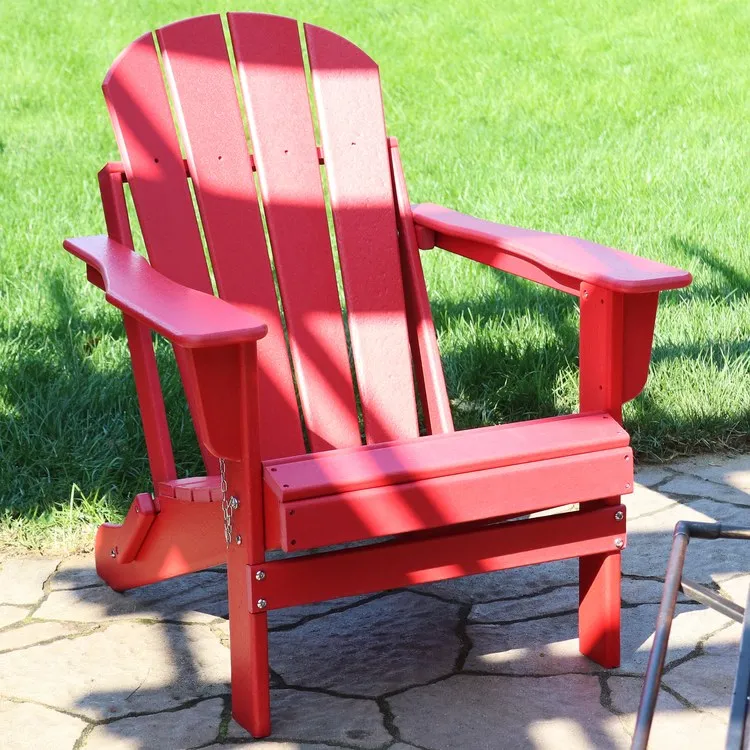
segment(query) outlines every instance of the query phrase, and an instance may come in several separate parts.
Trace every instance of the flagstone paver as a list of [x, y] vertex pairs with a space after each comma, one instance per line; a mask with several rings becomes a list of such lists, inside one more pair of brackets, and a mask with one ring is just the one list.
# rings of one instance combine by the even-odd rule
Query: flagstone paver
[[60, 560], [39, 558], [25, 559], [11, 558], [0, 562], [0, 604], [21, 605], [34, 605], [43, 597], [43, 586], [59, 564]]
[[128, 718], [94, 727], [82, 746], [86, 750], [141, 750], [146, 739], [151, 747], [161, 750], [182, 750], [206, 744], [218, 738], [221, 718], [225, 702], [220, 698], [213, 698], [177, 711], [170, 711]]
[[71, 623], [41, 622], [34, 622], [27, 625], [6, 630], [0, 634], [0, 651], [7, 651], [19, 649], [51, 640], [68, 636], [82, 631], [87, 627]]
[[552, 590], [560, 586], [576, 584], [578, 564], [576, 560], [565, 560], [541, 565], [537, 565], [497, 572], [470, 576], [418, 586], [414, 590], [430, 593], [449, 600], [466, 603], [478, 603], [513, 598], [521, 595], [529, 595]]
[[4, 749], [11, 750], [71, 750], [86, 727], [85, 721], [33, 703], [17, 703], [0, 699], [0, 740]]
[[62, 561], [50, 579], [49, 584], [49, 590], [77, 589], [89, 586], [101, 586], [105, 585], [96, 573], [95, 563], [93, 554], [86, 555], [74, 555]]
[[[384, 727], [382, 714], [374, 700], [336, 697], [315, 692], [286, 689], [274, 689], [271, 694], [273, 723], [276, 734], [286, 738], [295, 738], [299, 741], [313, 741], [336, 742], [356, 748], [376, 750], [393, 739]], [[226, 736], [231, 739], [252, 738], [242, 727], [233, 720], [229, 724]]]
[[709, 498], [723, 502], [746, 506], [750, 505], [750, 496], [747, 492], [698, 477], [689, 475], [677, 475], [669, 481], [660, 485], [660, 491], [672, 495], [684, 496], [688, 498]]
[[459, 748], [466, 750], [486, 750], [493, 748], [533, 749], [558, 747], [573, 750], [588, 748], [602, 750], [627, 746], [628, 736], [616, 717], [600, 703], [601, 684], [595, 676], [563, 675], [541, 679], [526, 677], [475, 677], [457, 675], [441, 682], [411, 690], [389, 699], [395, 724], [404, 740], [428, 749]]
[[699, 647], [700, 652], [696, 657], [667, 671], [663, 679], [664, 684], [678, 692], [693, 705], [717, 716], [723, 721], [727, 721], [738, 658], [738, 644], [742, 627], [737, 623], [733, 623], [713, 635], [701, 640]]
[[90, 622], [102, 622], [123, 619], [166, 619], [190, 622], [209, 622], [228, 613], [226, 580], [224, 576], [209, 572], [201, 572], [120, 594], [105, 586], [58, 590], [52, 591], [34, 614], [36, 619]]
[[224, 744], [213, 744], [208, 746], [204, 746], [201, 750], [226, 750], [228, 746], [232, 750], [331, 750], [334, 745], [328, 744], [324, 745], [320, 744], [315, 744], [291, 742], [265, 741], [254, 741], [256, 742]]
[[729, 457], [712, 455], [676, 461], [671, 464], [671, 468], [675, 473], [684, 474], [691, 474], [716, 483], [720, 485], [727, 485], [742, 490], [750, 491], [750, 455], [742, 455]]
[[[203, 747], [257, 750], [416, 750], [483, 750], [556, 747], [616, 750], [629, 747], [675, 522], [682, 519], [747, 524], [750, 501], [750, 457], [708, 457], [641, 469], [635, 494], [624, 498], [628, 509], [628, 548], [623, 555], [623, 660], [619, 670], [601, 670], [577, 651], [577, 561], [570, 560], [269, 613], [274, 736], [256, 743], [230, 717], [228, 630], [225, 570], [218, 568], [120, 595], [97, 579], [92, 555], [55, 559], [7, 559], [0, 562], [0, 739], [1, 750], [137, 750]], [[682, 596], [674, 622], [651, 748], [706, 748], [723, 746], [741, 627]], [[750, 580], [750, 553], [744, 542], [694, 542], [689, 545], [686, 572], [696, 580], [712, 584], [744, 606]]]
[[[722, 748], [726, 741], [727, 723], [708, 713], [696, 711], [687, 711], [682, 703], [664, 689], [660, 691], [650, 737], [650, 747], [656, 750], [676, 748], [698, 748], [707, 750], [711, 748]], [[619, 718], [628, 735], [632, 735], [635, 725], [636, 715], [642, 687], [642, 680], [630, 677], [613, 676], [607, 680], [611, 708], [619, 714]]]
[[400, 592], [305, 623], [290, 631], [272, 632], [270, 636], [271, 666], [288, 685], [324, 688], [348, 695], [375, 696], [410, 685], [449, 675], [453, 669], [462, 646], [456, 632], [459, 621], [459, 606], [409, 592]]
[[746, 604], [748, 595], [748, 591], [750, 587], [750, 575], [746, 575], [742, 574], [733, 578], [722, 580], [720, 584], [721, 593], [725, 596], [727, 596], [735, 602], [744, 608]]
[[0, 605], [0, 629], [24, 619], [29, 615], [29, 608], [12, 605]]
[[188, 626], [116, 622], [110, 626], [87, 635], [0, 654], [0, 671], [3, 694], [19, 699], [34, 701], [93, 719], [109, 719], [135, 712], [151, 712], [174, 708], [189, 699], [226, 693], [229, 670], [229, 653], [210, 630]]

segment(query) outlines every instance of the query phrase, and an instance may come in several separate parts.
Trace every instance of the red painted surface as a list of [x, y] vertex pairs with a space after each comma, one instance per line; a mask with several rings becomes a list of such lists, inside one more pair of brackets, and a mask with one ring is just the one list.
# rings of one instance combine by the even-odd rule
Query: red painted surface
[[398, 229], [402, 268], [405, 288], [407, 318], [413, 364], [424, 417], [428, 432], [432, 434], [452, 432], [454, 428], [451, 412], [424, 275], [419, 254], [419, 248], [396, 138], [389, 138], [392, 176], [398, 216]]
[[[188, 168], [195, 191], [219, 295], [224, 299], [241, 304], [265, 322], [269, 331], [261, 346], [259, 386], [261, 394], [260, 422], [266, 439], [262, 448], [263, 457], [272, 457], [305, 451], [293, 382], [252, 171], [253, 165], [248, 149], [220, 17], [215, 15], [195, 18], [169, 25], [157, 31], [172, 99], [175, 105], [181, 138], [185, 148]], [[221, 112], [221, 125], [217, 128], [216, 115]]]
[[104, 524], [98, 528], [95, 543], [96, 568], [99, 576], [115, 590], [122, 591], [215, 566], [226, 561], [226, 549], [222, 528], [221, 503], [192, 503], [156, 496], [154, 506], [157, 511], [147, 534], [140, 545], [134, 560], [124, 565], [111, 555], [113, 549], [128, 547], [131, 538], [141, 534], [137, 526], [129, 522], [134, 512], [132, 505], [124, 524]]
[[265, 736], [271, 731], [269, 679], [267, 614], [261, 611], [252, 611], [248, 596], [247, 567], [264, 562], [266, 547], [264, 535], [260, 436], [257, 429], [259, 408], [257, 373], [257, 352], [253, 343], [240, 347], [237, 369], [238, 380], [243, 384], [239, 399], [233, 404], [240, 428], [240, 454], [243, 460], [227, 464], [227, 477], [230, 495], [237, 497], [239, 501], [232, 527], [232, 541], [227, 551], [230, 634], [230, 640], [235, 646], [230, 649], [232, 696], [232, 712], [235, 719], [255, 736]]
[[[270, 561], [250, 567], [248, 579], [251, 603], [257, 608], [257, 599], [262, 598], [268, 602], [267, 609], [276, 609], [440, 580], [604, 552], [615, 549], [615, 539], [620, 538], [625, 543], [625, 505], [612, 508], [568, 513], [509, 524], [497, 524], [478, 529], [458, 529], [431, 536], [409, 538], [366, 547], [318, 554], [311, 558], [299, 557]], [[266, 575], [259, 581], [255, 575], [261, 570]], [[615, 514], [622, 511], [622, 520], [617, 520]]]
[[[161, 60], [150, 33], [137, 40], [116, 59], [103, 85], [123, 163], [105, 166], [99, 176], [108, 236], [65, 241], [65, 248], [86, 262], [88, 278], [123, 312], [156, 495], [138, 494], [122, 525], [103, 524], [96, 537], [97, 572], [115, 589], [122, 590], [228, 562], [233, 716], [258, 738], [270, 732], [267, 609], [568, 557], [580, 557], [580, 650], [607, 667], [619, 662], [620, 554], [614, 539], [626, 537], [618, 496], [632, 490], [632, 459], [628, 436], [619, 424], [623, 404], [642, 390], [647, 375], [659, 291], [689, 284], [690, 274], [579, 240], [492, 224], [432, 206], [411, 207], [395, 139], [386, 138], [377, 66], [365, 53], [331, 32], [274, 16], [236, 13], [228, 16], [231, 55], [217, 15], [176, 23], [156, 31]], [[580, 414], [455, 433], [418, 248], [437, 246], [581, 297]], [[208, 476], [177, 479], [150, 331], [158, 331], [173, 344]], [[280, 546], [288, 551], [392, 535], [397, 538], [374, 545], [265, 562], [266, 552]], [[239, 500], [226, 549], [217, 458], [226, 459], [228, 494]], [[128, 183], [151, 264], [135, 253], [123, 184]], [[501, 523], [526, 513], [576, 502], [581, 511], [563, 516]], [[302, 46], [309, 56], [315, 107], [308, 100]], [[419, 439], [415, 387], [430, 435]], [[343, 289], [336, 286], [335, 255], [340, 261]], [[238, 66], [239, 94], [229, 60], [233, 53]], [[329, 236], [326, 202], [331, 210], [335, 244]], [[321, 143], [314, 141], [316, 112]], [[368, 445], [360, 445], [360, 422]]]
[[628, 446], [630, 436], [611, 416], [601, 414], [575, 415], [456, 432], [379, 445], [367, 446], [341, 453], [333, 451], [309, 455], [301, 460], [289, 461], [279, 460], [267, 463], [264, 473], [266, 487], [284, 503], [329, 494], [340, 493], [460, 474]]
[[524, 514], [569, 503], [589, 501], [608, 496], [632, 491], [632, 455], [629, 448], [614, 449], [398, 484], [339, 493], [279, 504], [282, 549], [292, 551], [441, 527], [473, 521]]
[[617, 292], [642, 293], [684, 287], [690, 284], [691, 276], [688, 272], [673, 268], [660, 263], [612, 249], [581, 239], [503, 225], [465, 215], [430, 203], [414, 207], [414, 218], [418, 224], [435, 232], [435, 245], [449, 249], [453, 240], [464, 240], [482, 248], [491, 248], [527, 261], [544, 271], [569, 277]]
[[376, 63], [350, 42], [324, 29], [304, 25], [329, 187], [331, 207], [344, 285], [351, 342], [367, 443], [418, 436], [417, 416], [396, 224], [396, 217], [378, 71]]
[[221, 501], [220, 476], [211, 476], [209, 477], [198, 477], [179, 479], [166, 482], [162, 482], [157, 485], [157, 492], [160, 496], [174, 498], [185, 501], [199, 503]]
[[234, 46], [258, 172], [259, 181], [286, 320], [302, 410], [312, 451], [361, 444], [360, 433], [336, 279], [318, 158], [298, 28], [295, 20], [276, 16], [229, 13], [228, 20]]
[[95, 269], [102, 278], [107, 301], [184, 348], [218, 346], [258, 340], [266, 334], [266, 325], [240, 306], [233, 305], [213, 296], [174, 282], [154, 269], [143, 257], [103, 235], [65, 240], [64, 247]]
[[[143, 426], [150, 468], [154, 485], [176, 478], [176, 471], [163, 396], [149, 327], [124, 312], [123, 317], [132, 364], [132, 368]], [[125, 175], [121, 164], [105, 166], [98, 175], [104, 213], [109, 238], [132, 249], [133, 242], [123, 185]], [[104, 289], [104, 277], [94, 268], [87, 264], [87, 274], [94, 284]]]
[[[621, 421], [626, 373], [631, 364], [624, 356], [625, 320], [625, 295], [584, 283], [580, 288], [579, 399], [581, 410], [600, 409], [607, 411], [614, 419]], [[620, 552], [613, 552], [581, 558], [579, 562], [579, 647], [581, 652], [603, 666], [612, 668], [620, 664]], [[619, 503], [621, 493], [602, 493], [599, 505], [610, 508]], [[651, 331], [639, 331], [638, 336], [651, 336]]]

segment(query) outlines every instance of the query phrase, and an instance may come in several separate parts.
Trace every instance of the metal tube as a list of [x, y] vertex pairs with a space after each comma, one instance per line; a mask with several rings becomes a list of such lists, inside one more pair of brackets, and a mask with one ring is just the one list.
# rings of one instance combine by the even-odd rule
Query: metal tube
[[730, 600], [717, 594], [709, 588], [691, 580], [683, 577], [681, 584], [682, 591], [693, 600], [706, 605], [730, 618], [730, 619], [742, 624], [745, 613], [744, 609]]
[[663, 594], [658, 613], [653, 645], [649, 657], [635, 727], [631, 750], [646, 750], [651, 726], [653, 719], [667, 650], [670, 631], [675, 610], [685, 556], [690, 537], [689, 525], [680, 521], [675, 528], [672, 546], [668, 563]]
[[721, 538], [740, 539], [744, 539], [746, 540], [750, 539], [750, 528], [737, 526], [723, 525], [720, 525], [720, 531], [719, 535]]
[[[743, 750], [748, 708], [748, 695], [750, 691], [750, 617], [746, 614], [744, 619], [740, 643], [738, 664], [732, 698], [729, 720], [729, 727], [727, 735], [726, 750]], [[750, 592], [749, 590], [745, 613], [750, 607]]]

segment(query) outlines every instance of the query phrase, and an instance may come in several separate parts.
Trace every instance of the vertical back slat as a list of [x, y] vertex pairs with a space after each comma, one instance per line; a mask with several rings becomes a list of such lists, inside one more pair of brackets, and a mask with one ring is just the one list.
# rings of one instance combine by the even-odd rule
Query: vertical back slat
[[219, 294], [223, 298], [246, 305], [268, 325], [269, 333], [259, 344], [259, 380], [262, 450], [264, 458], [298, 454], [305, 451], [293, 382], [257, 198], [250, 157], [220, 16], [210, 15], [191, 19], [166, 26], [157, 31], [171, 93], [196, 195]]
[[[213, 292], [181, 154], [153, 38], [150, 32], [136, 40], [120, 55], [109, 70], [102, 87], [130, 188], [143, 237], [152, 265], [174, 281], [207, 293]], [[174, 348], [191, 414], [195, 415], [198, 397], [195, 383], [189, 375], [184, 352], [178, 347]], [[197, 435], [204, 461], [209, 470], [215, 470], [217, 461], [208, 453], [200, 427], [196, 424]]]
[[360, 436], [356, 405], [327, 222], [327, 218], [297, 22], [293, 19], [263, 14], [228, 13], [228, 22], [252, 139], [260, 187], [285, 316], [300, 399], [311, 448], [317, 451], [360, 444]]
[[116, 60], [105, 79], [103, 89], [149, 258], [155, 268], [175, 281], [207, 293], [213, 293], [182, 158], [152, 34], [146, 34], [137, 40]]
[[376, 64], [357, 47], [335, 34], [315, 26], [304, 25], [326, 167], [337, 242], [345, 290], [353, 354], [368, 443], [418, 436], [418, 427], [392, 187], [378, 71]]

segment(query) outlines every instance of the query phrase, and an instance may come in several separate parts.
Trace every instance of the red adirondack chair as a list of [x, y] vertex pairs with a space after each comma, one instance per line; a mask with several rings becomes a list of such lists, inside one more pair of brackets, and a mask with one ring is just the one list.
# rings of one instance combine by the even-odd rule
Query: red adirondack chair
[[[620, 552], [625, 544], [625, 509], [619, 495], [632, 491], [633, 473], [629, 436], [620, 425], [622, 404], [640, 393], [646, 381], [659, 291], [689, 285], [690, 274], [581, 240], [484, 222], [434, 205], [410, 206], [396, 140], [386, 136], [377, 66], [362, 50], [327, 30], [272, 15], [229, 13], [229, 51], [219, 14], [171, 24], [135, 41], [116, 60], [102, 84], [123, 162], [108, 164], [99, 174], [108, 235], [67, 240], [64, 247], [87, 263], [88, 276], [123, 313], [153, 479], [153, 493], [138, 494], [122, 525], [103, 525], [96, 536], [97, 571], [114, 589], [123, 590], [220, 564], [228, 563], [233, 715], [257, 737], [270, 733], [267, 615], [268, 610], [480, 572], [568, 558], [580, 558], [580, 651], [606, 667], [619, 664]], [[418, 251], [436, 246], [580, 298], [580, 413], [455, 433]], [[208, 476], [177, 479], [150, 330], [172, 341]], [[150, 263], [134, 252], [123, 184], [129, 184]], [[503, 524], [506, 519], [570, 503], [581, 503], [579, 511]], [[356, 540], [380, 540], [377, 544], [319, 551]], [[338, 256], [346, 304], [340, 300], [333, 255]], [[266, 560], [267, 551], [277, 549], [308, 553]], [[309, 100], [304, 47], [307, 52], [316, 116]], [[326, 208], [331, 209], [336, 241], [332, 251]], [[418, 402], [428, 435], [419, 437]], [[236, 89], [230, 55], [236, 59], [240, 95]], [[328, 197], [322, 185], [321, 166], [327, 175]], [[250, 153], [242, 113], [249, 123]]]

